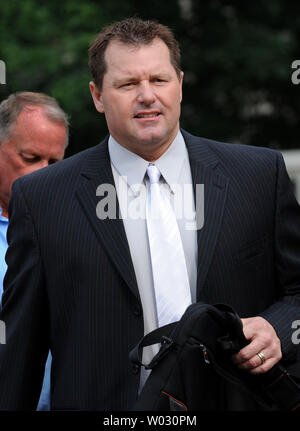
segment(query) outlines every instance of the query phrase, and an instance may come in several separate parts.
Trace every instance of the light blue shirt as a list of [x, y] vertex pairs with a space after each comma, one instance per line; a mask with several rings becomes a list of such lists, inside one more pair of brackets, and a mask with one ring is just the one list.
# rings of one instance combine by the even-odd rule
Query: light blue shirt
[[0, 205], [0, 298], [2, 298], [3, 288], [3, 282], [7, 267], [5, 260], [5, 256], [6, 252], [8, 246], [6, 237], [7, 233], [8, 223], [8, 218], [2, 216], [2, 209]]
[[[0, 310], [2, 305], [3, 283], [4, 278], [7, 268], [5, 260], [5, 255], [8, 247], [7, 240], [7, 231], [9, 222], [8, 218], [2, 216], [2, 209], [0, 205], [0, 299], [1, 297]], [[37, 410], [50, 410], [50, 380], [51, 362], [52, 360], [51, 353], [49, 352], [46, 364], [43, 384], [38, 405]]]

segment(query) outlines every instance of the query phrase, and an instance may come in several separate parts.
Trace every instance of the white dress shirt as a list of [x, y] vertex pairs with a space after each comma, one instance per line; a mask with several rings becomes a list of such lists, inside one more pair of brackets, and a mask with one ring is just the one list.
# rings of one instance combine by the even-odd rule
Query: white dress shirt
[[[114, 179], [122, 217], [132, 259], [143, 310], [144, 326], [144, 335], [158, 327], [150, 254], [147, 232], [146, 218], [146, 203], [148, 179], [145, 175], [149, 162], [118, 144], [110, 135], [108, 145]], [[197, 231], [186, 227], [195, 221], [195, 207], [191, 172], [188, 154], [182, 134], [178, 132], [177, 136], [166, 152], [155, 162], [161, 173], [161, 181], [175, 211], [183, 245], [191, 291], [192, 302], [196, 301], [197, 260]], [[155, 352], [155, 349], [145, 349], [144, 361], [149, 362]]]

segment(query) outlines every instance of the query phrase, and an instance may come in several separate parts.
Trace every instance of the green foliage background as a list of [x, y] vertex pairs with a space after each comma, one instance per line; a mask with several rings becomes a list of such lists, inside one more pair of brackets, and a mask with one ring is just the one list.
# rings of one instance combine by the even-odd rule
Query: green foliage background
[[182, 67], [185, 73], [181, 126], [192, 133], [218, 140], [284, 149], [299, 148], [300, 87], [291, 82], [292, 62], [300, 57], [299, 47], [300, 33], [300, 2], [281, 0], [227, 1], [205, 0], [91, 0], [53, 0], [45, 2], [34, 0], [11, 0], [0, 3], [0, 59], [5, 60], [7, 71], [7, 85], [0, 85], [0, 99], [4, 98], [11, 92], [24, 90], [44, 92], [57, 98], [65, 111], [70, 115], [71, 127], [69, 155], [96, 144], [106, 135], [107, 131], [104, 117], [95, 111], [88, 87], [90, 77], [87, 52], [90, 42], [105, 24], [133, 15], [148, 19], [154, 18], [171, 27], [179, 40], [182, 52]]

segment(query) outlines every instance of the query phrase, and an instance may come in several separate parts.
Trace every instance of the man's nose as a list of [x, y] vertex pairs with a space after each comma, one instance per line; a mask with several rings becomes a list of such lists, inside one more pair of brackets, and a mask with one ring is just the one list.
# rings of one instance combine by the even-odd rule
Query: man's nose
[[139, 86], [138, 91], [138, 95], [137, 99], [139, 103], [142, 103], [146, 105], [150, 105], [155, 102], [156, 96], [154, 90], [149, 82], [150, 81], [142, 81]]

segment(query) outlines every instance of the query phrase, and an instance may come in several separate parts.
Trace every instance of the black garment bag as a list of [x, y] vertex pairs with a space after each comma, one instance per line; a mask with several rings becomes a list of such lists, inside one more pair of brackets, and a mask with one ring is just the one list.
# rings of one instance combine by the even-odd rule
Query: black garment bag
[[[231, 410], [228, 400], [230, 393], [224, 389], [228, 383], [237, 389], [252, 400], [259, 410], [283, 410], [287, 411], [300, 409], [300, 379], [290, 375], [284, 366], [280, 362], [267, 372], [259, 375], [253, 375], [236, 367], [230, 359], [231, 355], [237, 352], [249, 343], [243, 334], [241, 318], [230, 306], [223, 304], [212, 305], [199, 302], [189, 306], [180, 321], [159, 328], [146, 335], [130, 353], [130, 359], [134, 363], [152, 371], [144, 386], [133, 409], [137, 411], [199, 411], [207, 410], [222, 411]], [[149, 364], [142, 364], [142, 348], [157, 343], [161, 344], [160, 349]]]

